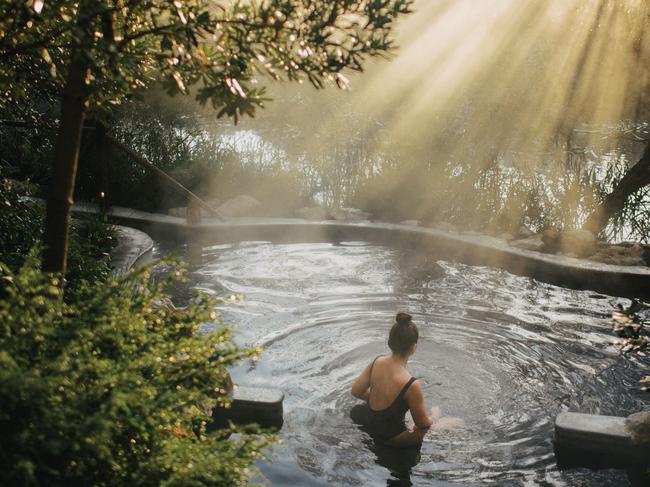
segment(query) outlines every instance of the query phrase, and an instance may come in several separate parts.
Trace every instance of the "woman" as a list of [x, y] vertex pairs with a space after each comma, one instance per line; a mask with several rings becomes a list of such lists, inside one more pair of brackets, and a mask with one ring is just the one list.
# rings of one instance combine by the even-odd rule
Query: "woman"
[[[410, 357], [415, 353], [418, 339], [418, 331], [409, 314], [401, 312], [396, 315], [396, 321], [391, 328], [388, 341], [392, 354], [386, 357], [378, 357], [366, 367], [352, 385], [352, 395], [367, 402], [352, 409], [351, 416], [354, 421], [364, 426], [375, 439], [389, 446], [406, 447], [420, 444], [426, 432], [433, 422], [426, 412], [421, 384], [405, 368]], [[411, 429], [407, 428], [404, 419], [407, 410], [409, 410], [416, 426]]]

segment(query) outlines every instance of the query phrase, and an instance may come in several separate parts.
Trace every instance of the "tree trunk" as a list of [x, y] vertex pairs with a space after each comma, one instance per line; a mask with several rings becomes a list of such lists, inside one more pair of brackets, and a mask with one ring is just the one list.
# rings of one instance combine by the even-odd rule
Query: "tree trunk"
[[622, 210], [629, 196], [644, 186], [650, 184], [650, 143], [648, 143], [640, 160], [631, 168], [626, 173], [613, 190], [592, 213], [587, 219], [582, 228], [591, 232], [597, 236], [606, 226], [610, 218], [614, 216]]
[[68, 235], [76, 174], [86, 101], [85, 81], [86, 69], [83, 58], [77, 53], [73, 53], [62, 97], [61, 116], [55, 148], [55, 152], [52, 169], [51, 187], [47, 201], [45, 225], [43, 240], [44, 247], [42, 261], [42, 270], [46, 272], [57, 273], [63, 278], [65, 276], [68, 244]]

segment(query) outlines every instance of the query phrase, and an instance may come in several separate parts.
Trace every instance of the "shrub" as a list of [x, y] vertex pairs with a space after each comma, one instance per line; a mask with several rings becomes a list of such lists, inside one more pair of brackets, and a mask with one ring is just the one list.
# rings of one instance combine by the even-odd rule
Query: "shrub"
[[[14, 273], [24, 264], [26, 257], [32, 250], [40, 246], [44, 217], [44, 209], [27, 198], [33, 193], [34, 188], [28, 184], [9, 179], [0, 179], [0, 262], [4, 262]], [[73, 219], [70, 230], [67, 280], [66, 289], [66, 299], [73, 297], [83, 288], [85, 284], [108, 279], [111, 272], [111, 267], [108, 254], [116, 242], [115, 233], [112, 227], [97, 216], [89, 216]]]
[[42, 231], [43, 217], [43, 210], [23, 199], [31, 193], [28, 185], [14, 180], [2, 178], [0, 182], [0, 260], [15, 271], [23, 264], [25, 257], [39, 240]]
[[149, 268], [130, 273], [122, 279], [87, 286], [84, 299], [63, 303], [56, 281], [36, 269], [36, 258], [29, 258], [25, 266], [16, 274], [0, 263], [0, 431], [0, 485], [133, 486], [157, 485], [230, 486], [246, 483], [252, 463], [269, 443], [270, 436], [245, 432], [229, 437], [222, 432], [205, 434], [213, 405], [227, 403], [228, 375], [225, 368], [246, 357], [254, 357], [260, 350], [240, 350], [232, 344], [230, 331], [223, 326], [209, 336], [199, 334], [199, 324], [215, 320], [214, 301], [201, 294], [182, 312], [164, 304], [167, 300], [164, 290], [172, 277], [153, 284]]

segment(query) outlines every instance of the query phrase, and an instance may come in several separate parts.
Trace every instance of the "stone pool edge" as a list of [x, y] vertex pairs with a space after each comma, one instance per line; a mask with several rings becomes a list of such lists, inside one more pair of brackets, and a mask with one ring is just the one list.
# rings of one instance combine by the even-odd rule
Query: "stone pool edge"
[[[316, 221], [293, 218], [233, 218], [225, 220], [205, 220], [198, 224], [188, 224], [185, 219], [161, 214], [150, 213], [123, 207], [113, 207], [108, 214], [109, 219], [115, 223], [137, 228], [157, 238], [205, 245], [250, 240], [261, 240], [284, 243], [289, 242], [302, 242], [360, 240], [386, 245], [411, 248], [415, 250], [472, 265], [482, 265], [500, 268], [518, 275], [529, 276], [541, 281], [570, 288], [591, 290], [610, 295], [650, 299], [650, 268], [637, 266], [624, 266], [608, 264], [512, 247], [504, 240], [480, 234], [451, 232], [437, 229], [373, 221], [340, 221], [328, 220]], [[76, 203], [72, 211], [79, 213], [99, 213], [98, 207], [92, 204]]]
[[151, 237], [146, 233], [135, 228], [114, 224], [118, 245], [110, 251], [111, 264], [113, 268], [113, 273], [116, 278], [125, 275], [132, 267], [144, 265], [152, 261], [154, 243]]

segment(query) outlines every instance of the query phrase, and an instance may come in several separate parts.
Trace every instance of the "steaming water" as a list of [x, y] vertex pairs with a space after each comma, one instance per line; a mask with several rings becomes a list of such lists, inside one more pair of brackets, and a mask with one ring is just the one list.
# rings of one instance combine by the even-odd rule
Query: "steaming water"
[[[562, 410], [624, 415], [644, 407], [638, 383], [644, 364], [620, 356], [612, 345], [609, 318], [613, 305], [627, 300], [551, 286], [491, 268], [474, 267], [411, 255], [406, 251], [361, 243], [272, 245], [263, 241], [204, 248], [204, 265], [193, 272], [191, 287], [219, 297], [243, 293], [244, 301], [228, 301], [220, 308], [225, 321], [236, 329], [238, 343], [267, 347], [258, 364], [245, 363], [231, 372], [237, 383], [277, 387], [285, 391], [285, 422], [280, 434], [282, 444], [274, 448], [273, 461], [259, 466], [272, 485], [407, 485], [409, 474], [399, 474], [383, 460], [378, 464], [367, 437], [350, 420], [347, 413], [357, 401], [348, 393], [352, 380], [373, 357], [387, 352], [387, 332], [397, 309], [411, 312], [420, 329], [419, 348], [408, 369], [423, 382], [428, 407], [439, 406], [444, 414], [462, 417], [466, 425], [457, 430], [427, 434], [419, 463], [409, 471], [413, 485], [444, 485], [448, 482], [508, 485], [627, 485], [621, 472], [557, 471], [552, 450], [553, 419]], [[407, 470], [404, 461], [397, 459], [397, 470]], [[398, 475], [403, 483], [393, 483]]]

